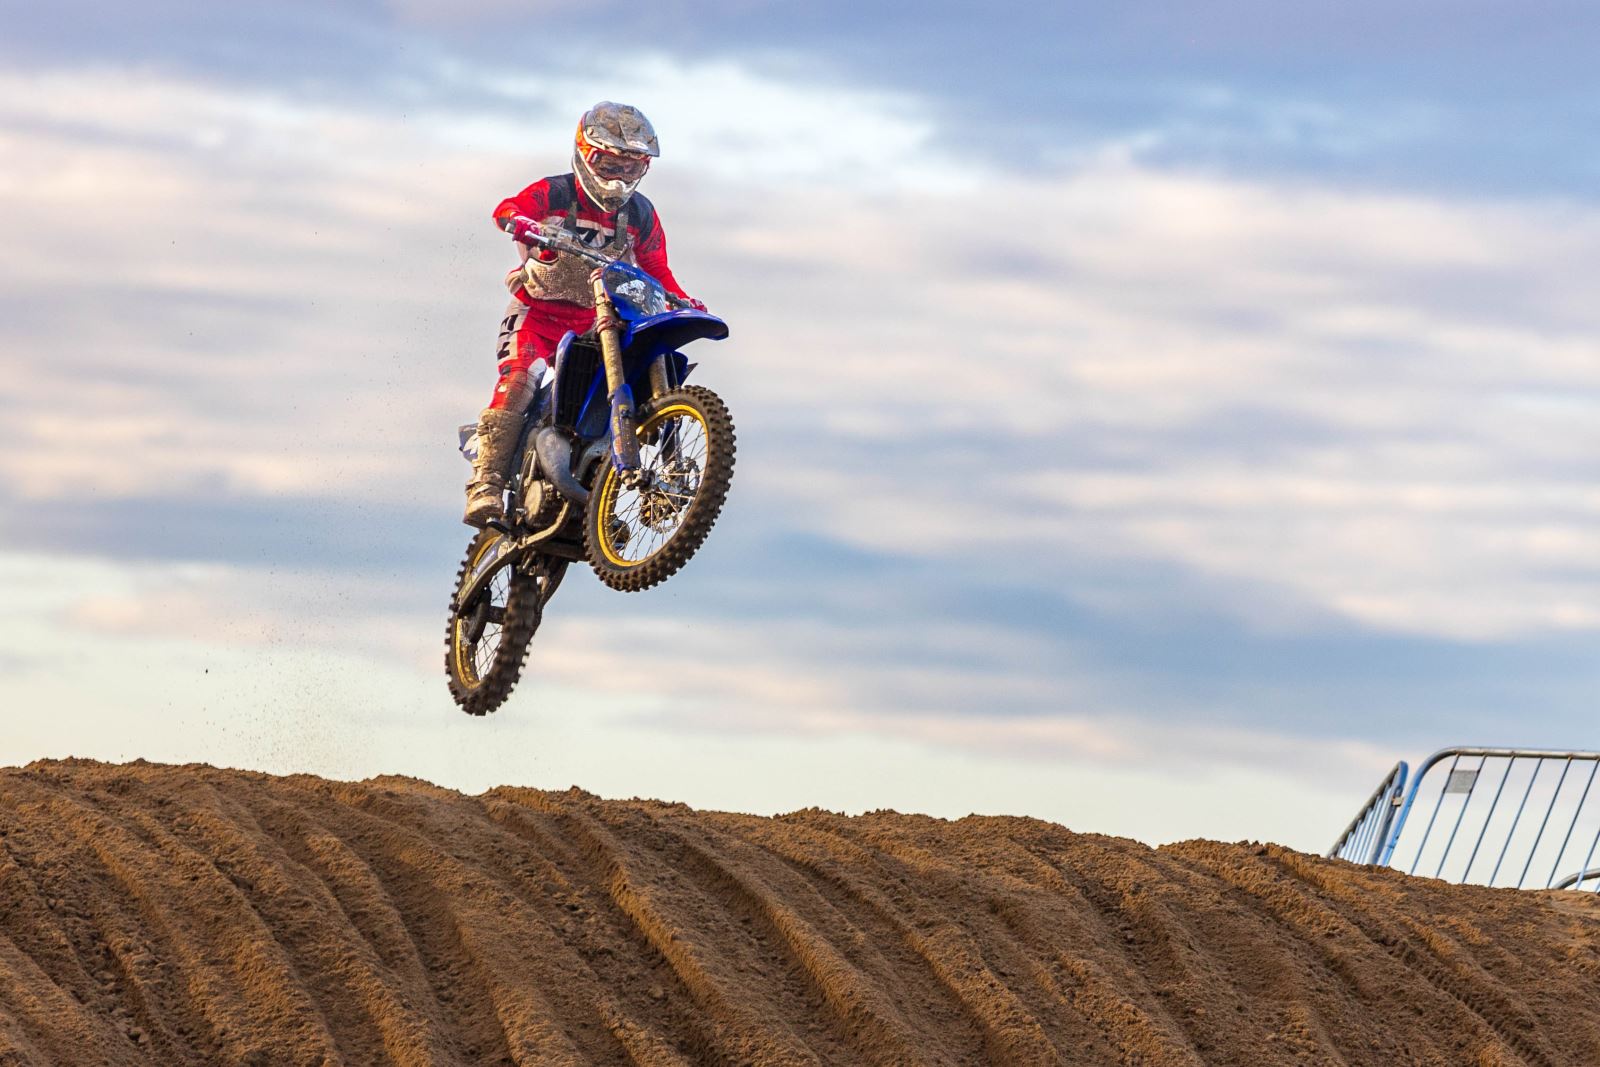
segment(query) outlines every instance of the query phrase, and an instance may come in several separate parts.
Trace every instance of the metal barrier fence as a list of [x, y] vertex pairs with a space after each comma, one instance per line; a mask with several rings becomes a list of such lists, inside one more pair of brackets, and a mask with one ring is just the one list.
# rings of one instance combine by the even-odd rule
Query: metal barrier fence
[[[1600, 869], [1589, 869], [1582, 872], [1572, 874], [1563, 879], [1552, 887], [1556, 889], [1572, 889], [1593, 892], [1600, 891]], [[1594, 882], [1593, 887], [1584, 883]]]
[[1452, 747], [1435, 754], [1419, 767], [1397, 815], [1391, 807], [1403, 785], [1404, 763], [1392, 771], [1328, 854], [1360, 862], [1377, 863], [1429, 877], [1494, 886], [1577, 888], [1600, 893], [1600, 809], [1600, 753]]
[[1388, 840], [1396, 812], [1401, 804], [1408, 772], [1408, 765], [1401, 760], [1380, 784], [1366, 803], [1328, 852], [1326, 856], [1367, 864], [1375, 863]]

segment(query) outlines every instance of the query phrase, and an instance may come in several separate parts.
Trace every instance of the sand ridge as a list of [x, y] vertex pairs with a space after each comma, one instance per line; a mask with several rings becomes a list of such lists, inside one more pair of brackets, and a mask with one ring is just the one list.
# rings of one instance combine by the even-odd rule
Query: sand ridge
[[473, 798], [400, 777], [349, 783], [184, 766], [59, 761], [0, 771], [0, 1065], [662, 1064], [1284, 1064], [1591, 1065], [1600, 1063], [1600, 903], [1591, 896], [1454, 887], [1258, 845], [1187, 842], [1158, 849], [1023, 818], [973, 817], [953, 822], [883, 811], [853, 818], [815, 810], [768, 818], [692, 810], [681, 805], [504, 787]]

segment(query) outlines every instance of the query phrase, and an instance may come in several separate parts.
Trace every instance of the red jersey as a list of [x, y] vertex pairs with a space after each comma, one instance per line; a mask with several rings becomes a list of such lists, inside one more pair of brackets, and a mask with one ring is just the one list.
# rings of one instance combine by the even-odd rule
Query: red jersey
[[[589, 200], [571, 172], [538, 180], [518, 194], [501, 202], [494, 212], [495, 222], [502, 227], [512, 216], [523, 215], [549, 230], [563, 229], [583, 243], [600, 251], [633, 261], [677, 297], [687, 296], [672, 274], [667, 257], [665, 234], [652, 203], [637, 192], [616, 212], [608, 212]], [[519, 284], [513, 290], [515, 296], [534, 310], [573, 329], [583, 330], [592, 321], [593, 313], [586, 281], [590, 268], [575, 257], [556, 257], [551, 253], [533, 253], [552, 266], [542, 279], [545, 289], [532, 293]]]

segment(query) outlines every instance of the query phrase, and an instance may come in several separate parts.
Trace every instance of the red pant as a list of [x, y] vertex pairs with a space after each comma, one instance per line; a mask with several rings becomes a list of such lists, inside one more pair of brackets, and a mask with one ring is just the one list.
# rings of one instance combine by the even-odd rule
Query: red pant
[[532, 397], [537, 381], [529, 381], [535, 363], [551, 361], [562, 336], [569, 330], [581, 333], [594, 324], [594, 310], [563, 302], [539, 301], [530, 304], [514, 298], [508, 308], [500, 330], [497, 357], [499, 376], [489, 407], [524, 410]]

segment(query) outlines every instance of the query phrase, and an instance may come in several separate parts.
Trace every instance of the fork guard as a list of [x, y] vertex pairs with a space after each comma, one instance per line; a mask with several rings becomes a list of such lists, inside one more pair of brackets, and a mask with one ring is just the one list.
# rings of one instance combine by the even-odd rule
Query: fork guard
[[616, 391], [611, 400], [611, 455], [613, 464], [619, 472], [636, 471], [640, 465], [640, 450], [637, 435], [637, 423], [631, 387], [624, 383]]

